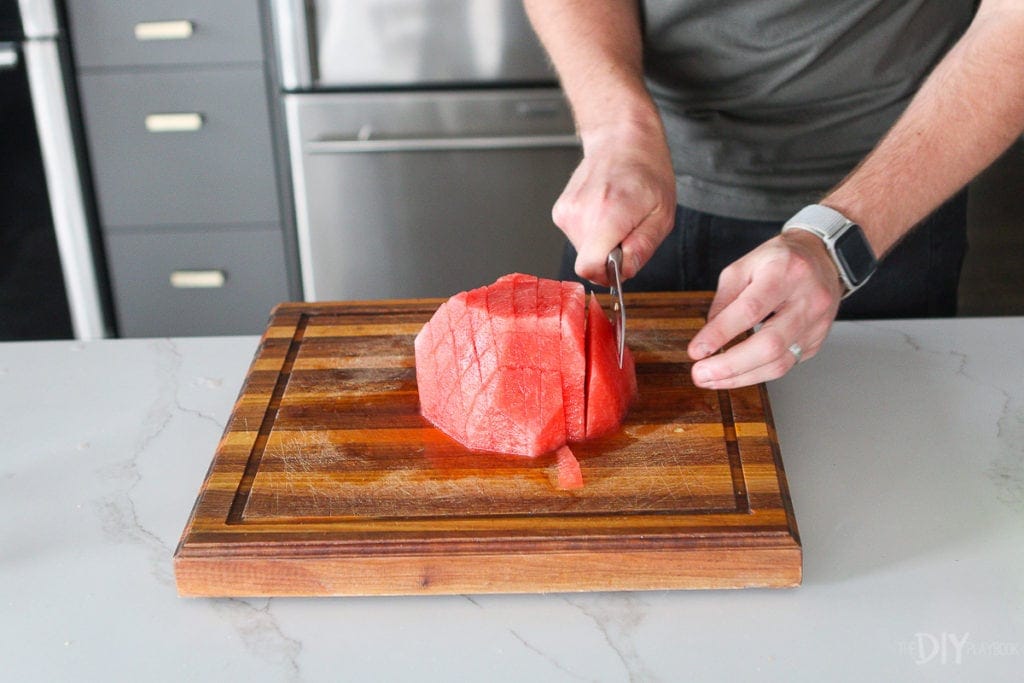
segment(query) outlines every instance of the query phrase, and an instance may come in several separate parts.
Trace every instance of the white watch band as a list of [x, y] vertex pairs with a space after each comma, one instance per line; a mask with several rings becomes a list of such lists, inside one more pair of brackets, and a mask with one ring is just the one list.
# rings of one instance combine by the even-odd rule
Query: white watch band
[[837, 269], [844, 291], [843, 298], [848, 297], [866, 282], [867, 278], [856, 284], [847, 271], [843, 260], [836, 251], [836, 243], [843, 234], [852, 227], [857, 230], [856, 223], [832, 208], [821, 205], [809, 205], [800, 210], [783, 225], [782, 233], [794, 230], [801, 230], [814, 234], [822, 240], [830, 257]]
[[844, 230], [854, 223], [838, 211], [822, 205], [810, 205], [803, 208], [787, 221], [782, 230], [784, 232], [794, 229], [800, 229], [812, 232], [827, 241], [834, 241]]

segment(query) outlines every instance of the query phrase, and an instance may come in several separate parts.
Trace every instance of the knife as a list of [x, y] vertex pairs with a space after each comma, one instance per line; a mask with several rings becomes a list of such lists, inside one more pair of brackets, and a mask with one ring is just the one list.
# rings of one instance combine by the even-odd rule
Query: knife
[[606, 261], [606, 270], [609, 283], [609, 292], [612, 298], [613, 320], [616, 333], [618, 358], [620, 370], [623, 366], [625, 343], [626, 315], [622, 291], [622, 280], [621, 276], [623, 251], [621, 245], [611, 251]]

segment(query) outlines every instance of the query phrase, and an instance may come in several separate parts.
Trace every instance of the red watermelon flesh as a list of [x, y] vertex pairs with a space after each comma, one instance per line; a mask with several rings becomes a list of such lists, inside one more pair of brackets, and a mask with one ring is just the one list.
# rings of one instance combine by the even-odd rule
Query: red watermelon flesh
[[586, 297], [582, 286], [572, 282], [559, 282], [561, 304], [559, 360], [561, 373], [562, 393], [566, 424], [566, 433], [568, 441], [582, 441], [585, 437], [585, 403], [586, 349], [585, 342], [586, 318], [584, 314]]
[[596, 298], [591, 297], [589, 305], [588, 316], [586, 392], [586, 438], [593, 438], [615, 430], [620, 424], [637, 393], [637, 388], [634, 362], [628, 348], [624, 350], [623, 366], [619, 369], [617, 343], [614, 328], [598, 304]]
[[541, 373], [541, 415], [546, 416], [547, 422], [540, 424], [541, 441], [547, 443], [564, 443], [568, 438], [568, 427], [565, 410], [560, 352], [561, 321], [561, 287], [559, 282], [546, 279], [537, 279], [537, 309], [536, 352], [535, 358]]
[[568, 443], [607, 433], [619, 425], [636, 393], [636, 381], [631, 356], [621, 371], [618, 367], [614, 331], [594, 299], [588, 310], [582, 285], [515, 273], [501, 277], [492, 285], [457, 294], [443, 304], [415, 338], [416, 372], [422, 414], [442, 431], [472, 450], [498, 452], [533, 457], [556, 450]]
[[570, 449], [568, 445], [563, 445], [556, 450], [556, 463], [557, 487], [562, 490], [573, 490], [582, 488], [584, 484], [583, 480], [582, 471], [579, 462]]

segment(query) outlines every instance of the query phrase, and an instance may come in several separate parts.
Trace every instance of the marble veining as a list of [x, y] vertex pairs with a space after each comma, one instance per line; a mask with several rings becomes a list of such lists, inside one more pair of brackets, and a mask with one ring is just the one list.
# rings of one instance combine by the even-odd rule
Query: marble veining
[[[999, 446], [986, 470], [996, 487], [998, 500], [1019, 512], [1024, 512], [1024, 403], [1019, 396], [1024, 385], [1024, 373], [1019, 365], [1009, 365], [1004, 372], [998, 373], [994, 381], [975, 374], [971, 368], [971, 360], [967, 354], [955, 349], [929, 349], [927, 344], [914, 338], [911, 334], [901, 333], [907, 344], [916, 351], [951, 356], [957, 363], [956, 374], [968, 379], [984, 389], [994, 392], [1002, 402], [1002, 408], [995, 422], [995, 433]], [[1017, 346], [1019, 357], [1024, 358], [1024, 348]]]
[[610, 595], [604, 595], [597, 598], [593, 596], [565, 596], [564, 600], [591, 620], [600, 632], [605, 643], [615, 654], [621, 663], [625, 674], [625, 679], [631, 682], [651, 681], [656, 679], [654, 672], [649, 669], [637, 651], [637, 631], [645, 619], [644, 606], [639, 598], [625, 593]]
[[515, 629], [510, 628], [508, 633], [526, 649], [534, 653], [548, 663], [552, 669], [575, 680], [587, 680], [582, 676], [578, 675], [566, 666], [561, 663], [557, 657], [544, 650], [538, 645], [531, 643], [528, 637], [524, 635]]
[[[797, 589], [728, 591], [310, 599], [181, 599], [175, 593], [171, 557], [257, 344], [256, 337], [0, 344], [0, 607], [0, 656], [6, 680], [128, 680], [321, 681], [354, 680], [606, 681], [767, 680], [787, 681], [950, 680], [1017, 681], [1024, 666], [1024, 474], [1024, 318], [838, 323], [820, 354], [768, 388], [804, 548], [805, 580]], [[956, 660], [950, 643], [965, 643]]]
[[991, 464], [988, 471], [998, 490], [998, 498], [1019, 513], [1024, 513], [1024, 402], [1006, 393], [1003, 411], [998, 421], [998, 436], [1001, 448], [1000, 454]]
[[141, 424], [134, 436], [132, 445], [124, 458], [105, 465], [97, 470], [98, 478], [114, 487], [94, 504], [106, 534], [114, 541], [140, 544], [145, 547], [149, 558], [153, 577], [162, 584], [173, 587], [173, 575], [165, 559], [174, 549], [145, 525], [140, 518], [134, 495], [142, 479], [139, 460], [146, 456], [150, 446], [162, 436], [174, 417], [174, 400], [177, 394], [177, 375], [181, 366], [181, 357], [171, 340], [153, 341], [150, 346], [154, 351], [151, 367], [154, 372], [154, 392]]
[[303, 647], [300, 641], [284, 634], [272, 610], [273, 599], [228, 599], [207, 601], [216, 611], [236, 629], [249, 655], [271, 667], [279, 675], [281, 680], [298, 681], [303, 680], [299, 660]]

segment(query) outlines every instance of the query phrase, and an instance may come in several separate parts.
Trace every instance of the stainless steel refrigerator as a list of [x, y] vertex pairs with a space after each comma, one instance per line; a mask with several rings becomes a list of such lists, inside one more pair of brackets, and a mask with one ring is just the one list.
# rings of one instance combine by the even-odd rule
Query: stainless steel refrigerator
[[286, 123], [304, 296], [306, 300], [363, 299], [442, 296], [487, 283], [506, 272], [519, 271], [554, 277], [564, 239], [550, 219], [551, 207], [579, 159], [580, 151], [569, 109], [518, 0], [276, 0], [272, 5]]

